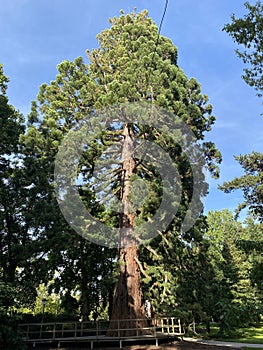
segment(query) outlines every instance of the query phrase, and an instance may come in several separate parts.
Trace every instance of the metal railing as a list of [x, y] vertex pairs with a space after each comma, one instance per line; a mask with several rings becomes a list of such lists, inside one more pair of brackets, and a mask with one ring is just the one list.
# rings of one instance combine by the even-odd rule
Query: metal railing
[[[120, 341], [120, 347], [122, 347], [122, 341], [127, 340], [154, 338], [157, 344], [159, 338], [174, 336], [182, 336], [184, 333], [179, 319], [172, 317], [165, 317], [163, 318], [156, 318], [144, 320], [137, 319], [106, 321], [101, 320], [95, 321], [73, 322], [61, 322], [35, 323], [19, 324], [19, 330], [25, 342], [38, 343], [57, 341], [59, 343], [69, 341], [86, 341], [91, 343], [91, 348], [93, 348], [93, 341]], [[114, 331], [114, 336], [107, 335], [109, 329]], [[147, 325], [146, 327], [142, 327], [142, 322]], [[125, 335], [127, 330], [129, 335]]]

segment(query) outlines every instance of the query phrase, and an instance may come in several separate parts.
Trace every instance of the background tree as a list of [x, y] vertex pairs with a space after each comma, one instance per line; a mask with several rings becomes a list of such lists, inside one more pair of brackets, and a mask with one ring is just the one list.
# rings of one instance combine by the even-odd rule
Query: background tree
[[243, 18], [236, 18], [234, 14], [232, 17], [232, 23], [225, 25], [224, 29], [234, 40], [236, 42], [244, 47], [243, 51], [237, 49], [236, 51], [238, 56], [242, 59], [245, 64], [248, 64], [248, 68], [243, 69], [245, 73], [243, 76], [244, 81], [249, 85], [255, 88], [259, 96], [262, 96], [263, 86], [263, 34], [263, 5], [261, 1], [257, 1], [254, 6], [247, 2], [244, 4], [248, 12]]
[[[246, 83], [255, 88], [258, 93], [258, 96], [262, 96], [263, 84], [262, 72], [263, 72], [262, 60], [263, 50], [263, 6], [261, 1], [257, 1], [255, 5], [251, 5], [247, 2], [244, 4], [249, 13], [239, 20], [233, 15], [231, 24], [227, 24], [224, 29], [236, 42], [245, 47], [244, 51], [237, 50], [238, 56], [242, 59], [245, 64], [249, 64], [249, 67], [245, 69], [245, 74], [243, 77]], [[244, 197], [244, 202], [240, 204], [237, 210], [237, 216], [243, 208], [248, 208], [253, 217], [262, 223], [263, 218], [263, 185], [263, 154], [258, 152], [252, 152], [251, 154], [241, 155], [234, 158], [240, 163], [246, 174], [238, 178], [224, 183], [223, 186], [219, 186], [224, 192], [229, 193], [236, 190], [242, 190]], [[257, 279], [263, 277], [258, 269], [262, 269], [262, 239], [254, 236], [252, 232], [261, 232], [261, 225], [255, 227], [249, 220], [247, 227], [249, 233], [249, 237], [243, 241], [242, 246], [249, 260], [252, 261], [252, 271], [254, 271], [255, 281], [251, 280], [254, 286], [258, 286], [261, 291], [261, 282]]]
[[[58, 66], [59, 73], [54, 81], [49, 86], [45, 84], [41, 86], [38, 98], [40, 102], [40, 109], [34, 101], [32, 105], [32, 110], [28, 118], [28, 131], [22, 139], [23, 151], [26, 156], [28, 167], [32, 169], [31, 180], [36, 192], [40, 194], [35, 199], [32, 211], [32, 221], [37, 231], [45, 257], [45, 264], [46, 274], [43, 283], [53, 279], [55, 291], [59, 294], [63, 291], [70, 296], [72, 291], [77, 291], [81, 294], [78, 303], [70, 297], [63, 297], [63, 304], [64, 310], [69, 310], [73, 313], [80, 313], [83, 320], [87, 319], [94, 310], [99, 311], [98, 304], [105, 305], [112, 294], [112, 285], [109, 281], [113, 263], [112, 256], [116, 256], [116, 251], [96, 246], [78, 235], [69, 227], [61, 213], [55, 196], [53, 184], [54, 160], [63, 136], [76, 126], [86, 114], [91, 104], [90, 100], [95, 91], [87, 72], [87, 67], [81, 58], [73, 62], [66, 61]], [[90, 211], [99, 215], [101, 209], [94, 203], [93, 198], [89, 191], [83, 191], [88, 194], [83, 200], [87, 202]], [[42, 113], [46, 117], [40, 122]]]
[[10, 312], [15, 303], [30, 303], [29, 293], [31, 296], [33, 288], [30, 281], [25, 282], [23, 278], [30, 273], [27, 267], [26, 259], [30, 256], [27, 254], [28, 234], [24, 220], [24, 211], [25, 201], [23, 195], [23, 189], [20, 188], [21, 182], [20, 178], [22, 171], [18, 161], [19, 147], [19, 135], [24, 132], [23, 117], [9, 103], [6, 95], [8, 79], [4, 74], [2, 65], [0, 65], [0, 130], [1, 134], [0, 153], [0, 296], [0, 347], [7, 349], [25, 349], [15, 330], [15, 319], [10, 317]]
[[253, 264], [251, 259], [248, 258], [248, 252], [244, 248], [244, 243], [248, 237], [247, 231], [240, 222], [236, 221], [232, 213], [225, 209], [219, 212], [209, 212], [207, 217], [208, 229], [206, 234], [210, 244], [209, 252], [208, 256], [214, 270], [214, 277], [211, 283], [214, 287], [214, 296], [213, 300], [214, 304], [213, 310], [211, 315], [215, 321], [219, 322], [220, 328], [220, 332], [223, 334], [231, 332], [233, 328], [242, 326], [246, 323], [248, 324], [259, 320], [262, 313], [262, 302], [256, 286], [252, 279]]
[[[256, 290], [257, 297], [259, 300], [263, 300], [263, 241], [262, 237], [263, 231], [262, 223], [259, 223], [252, 218], [253, 217], [249, 217], [244, 222], [245, 226], [244, 231], [245, 229], [245, 235], [243, 239], [239, 242], [239, 246], [247, 254], [247, 259], [251, 263], [250, 278], [252, 284]], [[261, 315], [263, 312], [263, 306], [261, 302]]]
[[[28, 244], [30, 244], [30, 236], [29, 229], [26, 218], [27, 212], [27, 190], [22, 186], [27, 186], [23, 179], [24, 170], [22, 166], [23, 161], [20, 152], [19, 137], [24, 131], [23, 117], [15, 108], [8, 103], [8, 99], [6, 93], [8, 79], [4, 76], [2, 66], [0, 66], [0, 86], [1, 90], [0, 101], [0, 126], [1, 134], [0, 157], [0, 230], [1, 234], [0, 243], [0, 270], [1, 282], [12, 287], [16, 296], [18, 303], [22, 298], [26, 299], [33, 291], [32, 284], [23, 282], [23, 279], [28, 272], [30, 275], [30, 269], [27, 263], [27, 258], [29, 258]], [[10, 298], [8, 303], [7, 299], [5, 306], [7, 308], [13, 304], [15, 298]]]
[[[54, 277], [53, 282], [50, 286], [50, 291], [53, 290], [61, 296], [62, 304], [65, 313], [68, 317], [81, 314], [82, 320], [102, 318], [108, 318], [111, 307], [111, 303], [108, 302], [112, 300], [113, 286], [112, 275], [115, 264], [112, 258], [116, 255], [110, 250], [96, 245], [75, 234], [71, 233], [71, 235], [63, 234], [64, 242], [54, 249], [50, 249], [48, 262], [52, 271], [55, 267], [57, 271]], [[73, 298], [72, 293], [78, 296]]]
[[248, 208], [255, 218], [262, 222], [263, 220], [263, 154], [258, 152], [252, 152], [251, 154], [245, 155], [236, 156], [235, 158], [240, 164], [245, 171], [245, 175], [227, 182], [226, 182], [221, 186], [218, 187], [226, 193], [229, 193], [235, 190], [242, 190], [244, 197], [245, 201], [238, 206], [237, 211], [237, 215], [244, 208]]

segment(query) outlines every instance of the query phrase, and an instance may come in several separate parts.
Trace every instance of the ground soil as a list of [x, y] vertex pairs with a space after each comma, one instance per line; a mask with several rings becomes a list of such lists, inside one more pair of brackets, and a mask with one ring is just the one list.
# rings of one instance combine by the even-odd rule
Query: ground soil
[[[159, 344], [157, 348], [154, 344], [150, 344], [124, 345], [122, 349], [127, 350], [229, 350], [229, 347], [223, 346], [205, 345], [187, 341], [174, 341], [172, 342]], [[62, 346], [64, 347], [58, 348], [54, 347], [45, 345], [46, 346], [37, 346], [33, 349], [38, 350], [90, 350], [90, 343], [85, 346], [76, 344], [77, 345], [72, 345], [68, 347]], [[119, 350], [119, 347], [115, 347], [104, 345], [102, 346], [94, 343], [94, 350]], [[240, 349], [231, 347], [231, 350], [235, 350]]]

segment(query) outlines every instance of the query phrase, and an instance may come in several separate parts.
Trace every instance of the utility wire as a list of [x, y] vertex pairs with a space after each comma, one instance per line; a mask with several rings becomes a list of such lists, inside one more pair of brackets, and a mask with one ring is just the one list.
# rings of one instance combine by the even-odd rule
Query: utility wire
[[151, 68], [153, 68], [155, 55], [157, 51], [158, 45], [159, 47], [159, 42], [162, 28], [165, 16], [167, 11], [169, 0], [166, 0], [165, 3], [163, 12], [159, 27], [158, 31], [158, 35], [157, 38], [153, 55], [152, 60], [150, 66], [149, 74], [147, 78], [147, 85], [149, 85], [150, 76], [152, 72], [151, 73]]
[[161, 31], [164, 19], [167, 11], [169, 0], [166, 0], [164, 9], [161, 21], [159, 26], [158, 35], [159, 35], [158, 38], [159, 38]]

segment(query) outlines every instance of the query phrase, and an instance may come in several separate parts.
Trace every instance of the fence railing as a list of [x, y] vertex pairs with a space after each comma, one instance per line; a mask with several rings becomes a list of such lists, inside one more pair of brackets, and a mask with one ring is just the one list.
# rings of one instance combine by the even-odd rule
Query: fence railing
[[[141, 339], [145, 337], [158, 339], [159, 338], [173, 336], [183, 336], [183, 330], [179, 319], [172, 317], [166, 317], [164, 318], [159, 318], [147, 319], [147, 327], [141, 327], [142, 319], [107, 321], [100, 320], [96, 321], [72, 322], [28, 323], [19, 325], [19, 330], [22, 335], [25, 342], [29, 342], [38, 343], [50, 341], [74, 341], [83, 340], [90, 341], [93, 349], [93, 341], [102, 341], [125, 340], [129, 338], [134, 339], [139, 338]], [[114, 337], [106, 336], [109, 329], [114, 331]], [[125, 336], [125, 330], [130, 332], [126, 334], [133, 334]]]

